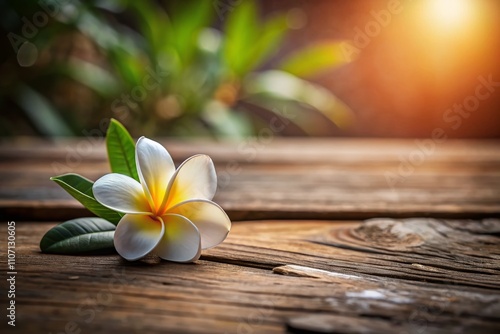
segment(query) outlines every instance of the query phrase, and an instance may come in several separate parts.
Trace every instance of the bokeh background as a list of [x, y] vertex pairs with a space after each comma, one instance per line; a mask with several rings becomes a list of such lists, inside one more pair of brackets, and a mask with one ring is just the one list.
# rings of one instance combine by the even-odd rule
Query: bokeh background
[[[442, 129], [448, 137], [469, 138], [498, 138], [500, 134], [500, 2], [495, 0], [375, 0], [258, 1], [244, 0], [130, 1], [122, 0], [90, 1], [63, 0], [22, 1], [0, 1], [1, 24], [0, 67], [0, 137], [33, 135], [46, 137], [83, 136], [105, 127], [110, 116], [119, 119], [134, 135], [163, 136], [200, 136], [240, 138], [259, 134], [262, 129], [272, 129], [278, 136], [430, 137], [435, 129]], [[277, 119], [286, 121], [286, 127], [275, 126]]]

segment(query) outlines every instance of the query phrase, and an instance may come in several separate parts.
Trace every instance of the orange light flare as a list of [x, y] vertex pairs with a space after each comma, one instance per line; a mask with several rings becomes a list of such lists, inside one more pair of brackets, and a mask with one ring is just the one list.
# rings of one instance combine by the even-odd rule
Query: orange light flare
[[442, 37], [446, 36], [448, 38], [454, 36], [458, 38], [469, 37], [473, 37], [478, 38], [480, 33], [483, 32], [485, 12], [484, 2], [479, 0], [425, 0], [420, 3], [421, 7], [420, 13], [422, 18], [421, 22], [425, 24], [430, 31], [427, 31], [437, 37]]
[[410, 20], [409, 39], [403, 42], [415, 47], [414, 66], [422, 70], [418, 78], [409, 78], [408, 80], [420, 80], [428, 84], [435, 100], [435, 105], [438, 110], [445, 108], [450, 104], [464, 99], [476, 83], [478, 76], [484, 73], [493, 73], [496, 66], [493, 62], [495, 53], [498, 24], [496, 20], [500, 2], [487, 0], [415, 0], [410, 3], [414, 5], [407, 13]]
[[414, 17], [417, 25], [415, 32], [416, 42], [418, 39], [431, 58], [441, 66], [447, 67], [457, 65], [461, 62], [463, 67], [469, 62], [481, 62], [490, 44], [491, 32], [491, 19], [486, 1], [478, 0], [424, 0], [417, 2], [412, 2], [417, 5]]
[[473, 16], [474, 6], [470, 0], [428, 0], [426, 4], [428, 13], [431, 20], [435, 22], [435, 27], [441, 30], [444, 29], [453, 29], [462, 28], [469, 24], [474, 15]]

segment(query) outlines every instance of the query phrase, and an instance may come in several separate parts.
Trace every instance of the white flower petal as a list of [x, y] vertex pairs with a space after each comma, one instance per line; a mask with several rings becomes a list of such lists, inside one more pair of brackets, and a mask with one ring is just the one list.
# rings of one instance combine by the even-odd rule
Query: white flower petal
[[205, 155], [195, 155], [183, 162], [176, 171], [170, 183], [168, 190], [168, 197], [164, 206], [168, 209], [182, 202], [192, 199], [204, 199], [211, 200], [215, 194], [217, 187], [217, 178], [213, 162], [209, 156]]
[[140, 180], [146, 194], [154, 211], [158, 212], [165, 196], [167, 187], [175, 171], [175, 167], [172, 158], [166, 149], [160, 144], [143, 136], [137, 141], [136, 148], [136, 163]]
[[217, 245], [224, 241], [228, 234], [231, 228], [231, 222], [229, 218], [222, 208], [215, 203], [208, 200], [202, 200], [196, 199], [183, 202], [168, 210], [168, 213], [178, 214], [187, 218], [197, 227], [201, 235], [201, 246], [203, 250]]
[[120, 221], [117, 226], [114, 237], [114, 244], [117, 251], [122, 257], [130, 261], [134, 261], [143, 257], [149, 253], [157, 246], [163, 235], [165, 229], [162, 221], [153, 219], [152, 217], [144, 215], [136, 215], [126, 214]]
[[95, 182], [92, 189], [94, 196], [99, 203], [113, 210], [124, 213], [145, 214], [149, 214], [151, 211], [143, 190], [141, 184], [132, 178], [125, 175], [115, 173], [111, 173], [102, 177]]
[[162, 259], [178, 262], [191, 262], [197, 260], [201, 254], [201, 243], [200, 234], [196, 226], [184, 217], [174, 214], [167, 214], [162, 217], [165, 227], [165, 232], [155, 251]]

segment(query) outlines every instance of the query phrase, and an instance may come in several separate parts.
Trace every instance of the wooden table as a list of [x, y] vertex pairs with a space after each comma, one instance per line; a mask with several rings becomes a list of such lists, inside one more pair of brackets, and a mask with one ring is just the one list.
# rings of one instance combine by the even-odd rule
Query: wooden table
[[[2, 283], [7, 272], [7, 221], [16, 221], [16, 328], [9, 327], [4, 313], [0, 326], [1, 333], [20, 333], [323, 333], [500, 333], [500, 141], [448, 141], [441, 143], [381, 140], [279, 140], [273, 137], [233, 143], [163, 141], [177, 163], [195, 153], [208, 153], [215, 161], [220, 181], [216, 201], [224, 207], [234, 222], [229, 238], [216, 248], [203, 252], [201, 259], [194, 264], [169, 263], [151, 255], [139, 262], [126, 262], [116, 254], [73, 256], [41, 254], [38, 244], [43, 234], [53, 226], [65, 220], [90, 215], [83, 207], [48, 179], [51, 175], [75, 171], [94, 180], [109, 171], [102, 139], [69, 140], [52, 143], [24, 138], [0, 144], [0, 208], [2, 241], [0, 251]], [[1, 308], [6, 312], [6, 292], [2, 285]]]

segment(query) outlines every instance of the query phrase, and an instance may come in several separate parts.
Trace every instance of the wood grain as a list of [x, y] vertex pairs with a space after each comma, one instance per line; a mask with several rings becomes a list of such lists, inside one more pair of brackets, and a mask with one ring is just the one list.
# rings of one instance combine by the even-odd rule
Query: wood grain
[[[183, 142], [168, 140], [162, 142], [171, 152], [177, 164], [189, 156], [198, 153], [208, 153], [215, 161], [219, 178], [219, 188], [215, 200], [223, 206], [233, 220], [272, 219], [364, 219], [376, 217], [392, 217], [477, 218], [500, 217], [500, 146], [498, 141], [450, 141], [432, 146], [433, 150], [421, 148], [425, 141], [383, 140], [280, 140], [273, 138], [266, 141], [255, 139], [239, 142]], [[68, 172], [75, 172], [94, 180], [109, 171], [102, 138], [94, 141], [88, 139], [47, 142], [25, 139], [0, 144], [0, 218], [5, 219], [32, 220], [63, 220], [89, 214], [86, 210], [49, 179], [50, 176]], [[415, 163], [408, 165], [412, 158]]]
[[[392, 220], [388, 219], [374, 219], [366, 222], [324, 221], [255, 221], [235, 223], [227, 240], [219, 246], [204, 252], [201, 259], [194, 264], [178, 264], [161, 261], [153, 255], [139, 262], [126, 262], [115, 254], [96, 256], [68, 256], [41, 254], [38, 245], [40, 238], [54, 223], [17, 222], [17, 282], [16, 301], [18, 317], [15, 330], [8, 329], [5, 320], [0, 323], [1, 333], [21, 333], [64, 332], [66, 326], [75, 326], [83, 333], [218, 333], [356, 333], [498, 333], [500, 329], [500, 220], [462, 221], [427, 219]], [[6, 254], [4, 245], [0, 252], [0, 266], [5, 268]], [[2, 235], [6, 235], [6, 224], [1, 224]]]
[[[196, 153], [209, 154], [215, 161], [219, 178], [219, 188], [215, 199], [230, 215], [235, 222], [229, 237], [223, 244], [204, 252], [201, 259], [194, 264], [178, 264], [161, 261], [153, 255], [134, 263], [125, 261], [116, 254], [73, 256], [41, 254], [38, 245], [43, 233], [62, 220], [89, 215], [87, 211], [48, 178], [53, 175], [74, 171], [94, 180], [109, 171], [102, 138], [47, 142], [23, 138], [0, 143], [0, 219], [16, 221], [16, 295], [17, 321], [15, 330], [0, 321], [0, 333], [286, 333], [500, 333], [500, 158], [500, 146], [498, 141], [449, 141], [432, 145], [427, 141], [356, 140], [280, 140], [270, 137], [239, 142], [181, 141], [163, 141], [177, 163]], [[0, 248], [0, 267], [6, 268], [6, 239], [2, 237]], [[5, 224], [0, 224], [2, 236], [7, 236]], [[1, 305], [7, 297], [2, 288]], [[395, 183], [388, 182], [388, 175], [397, 179]], [[404, 165], [413, 158], [417, 163]]]

